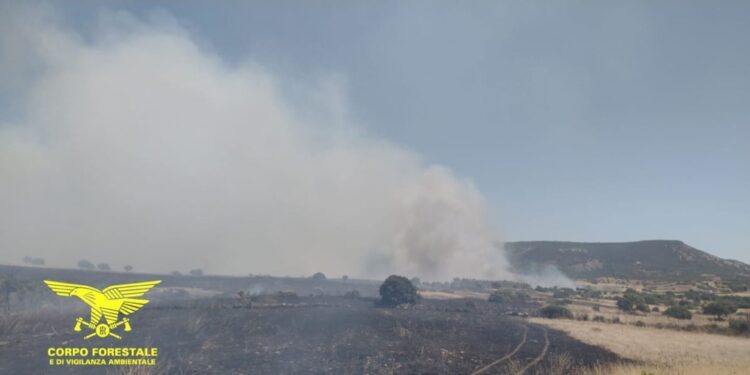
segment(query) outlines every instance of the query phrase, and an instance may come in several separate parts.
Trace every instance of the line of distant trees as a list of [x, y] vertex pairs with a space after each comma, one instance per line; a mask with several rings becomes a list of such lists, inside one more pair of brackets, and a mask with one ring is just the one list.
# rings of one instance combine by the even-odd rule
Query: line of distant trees
[[[94, 263], [86, 259], [81, 259], [76, 264], [79, 269], [88, 270], [111, 271], [112, 267], [106, 262]], [[22, 260], [24, 264], [27, 264], [33, 266], [44, 266], [46, 262], [44, 258], [37, 258], [29, 256], [25, 256]], [[204, 272], [201, 268], [196, 268], [194, 269], [190, 269], [187, 273], [191, 276], [203, 276]], [[321, 273], [313, 275], [313, 279], [320, 280], [325, 280], [325, 275]], [[123, 267], [124, 271], [131, 272], [135, 269], [133, 266], [128, 264]], [[179, 276], [182, 274], [178, 271], [173, 271], [170, 273], [174, 276]]]
[[45, 261], [44, 258], [36, 258], [28, 256], [26, 256], [22, 259], [24, 264], [28, 264], [34, 266], [41, 266], [45, 265]]
[[[84, 270], [92, 270], [96, 269], [100, 271], [110, 271], [112, 269], [108, 263], [102, 262], [95, 264], [87, 259], [78, 260], [77, 267]], [[132, 272], [134, 268], [132, 265], [126, 265], [122, 268], [127, 272]]]

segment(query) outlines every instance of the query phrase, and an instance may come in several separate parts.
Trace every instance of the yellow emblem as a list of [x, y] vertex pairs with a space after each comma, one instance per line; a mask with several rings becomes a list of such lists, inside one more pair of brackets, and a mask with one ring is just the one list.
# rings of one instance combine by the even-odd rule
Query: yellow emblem
[[[161, 281], [159, 280], [109, 286], [101, 291], [89, 286], [49, 280], [44, 280], [48, 287], [58, 295], [66, 297], [75, 296], [91, 307], [90, 318], [87, 322], [81, 317], [77, 318], [74, 331], [81, 332], [81, 324], [94, 331], [83, 338], [88, 339], [95, 336], [102, 338], [110, 336], [119, 339], [123, 338], [112, 331], [123, 325], [125, 333], [131, 331], [130, 320], [126, 317], [118, 321], [120, 313], [125, 316], [132, 314], [150, 301], [143, 299], [136, 299], [142, 296]], [[99, 323], [103, 315], [107, 323]]]

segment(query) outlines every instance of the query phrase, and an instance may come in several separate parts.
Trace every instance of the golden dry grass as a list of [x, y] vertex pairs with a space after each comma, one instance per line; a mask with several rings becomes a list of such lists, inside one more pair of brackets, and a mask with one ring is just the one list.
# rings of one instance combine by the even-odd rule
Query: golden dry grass
[[744, 375], [748, 374], [748, 368], [740, 365], [723, 364], [683, 365], [675, 365], [669, 366], [661, 365], [651, 366], [622, 364], [611, 366], [603, 367], [587, 370], [582, 370], [577, 375]]
[[473, 299], [485, 300], [489, 297], [488, 293], [465, 291], [446, 292], [440, 291], [419, 291], [418, 293], [422, 298], [429, 299], [445, 300], [452, 299], [464, 299], [468, 298]]
[[634, 374], [641, 375], [643, 370], [654, 374], [682, 374], [686, 375], [701, 374], [750, 374], [750, 339], [746, 338], [703, 333], [699, 333], [617, 324], [533, 318], [530, 321], [563, 331], [575, 338], [589, 344], [603, 347], [625, 358], [649, 364], [651, 367], [625, 365], [605, 371], [601, 368], [597, 374]]
[[[639, 321], [649, 326], [654, 326], [660, 324], [664, 326], [690, 326], [688, 325], [702, 326], [714, 324], [718, 326], [728, 326], [728, 320], [716, 321], [713, 316], [704, 315], [695, 310], [693, 313], [693, 318], [689, 320], [682, 320], [671, 318], [660, 313], [668, 307], [663, 305], [658, 305], [660, 312], [638, 313], [625, 313], [617, 308], [614, 300], [601, 299], [597, 300], [573, 300], [573, 304], [566, 306], [571, 312], [577, 315], [588, 314], [590, 318], [598, 315], [603, 316], [607, 319], [619, 318], [622, 323], [629, 324], [634, 324]], [[597, 312], [592, 309], [592, 305], [598, 305], [601, 310]], [[739, 316], [735, 314], [732, 318], [738, 318]], [[743, 313], [743, 310], [739, 310], [738, 313]]]

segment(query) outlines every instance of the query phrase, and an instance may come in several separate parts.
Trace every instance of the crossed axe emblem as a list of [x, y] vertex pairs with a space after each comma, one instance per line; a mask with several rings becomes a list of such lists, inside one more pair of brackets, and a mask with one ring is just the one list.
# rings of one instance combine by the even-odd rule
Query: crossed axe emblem
[[128, 317], [111, 324], [101, 323], [97, 325], [84, 320], [81, 316], [76, 319], [76, 324], [73, 331], [80, 332], [81, 330], [81, 326], [83, 325], [94, 331], [83, 338], [88, 339], [94, 336], [97, 336], [103, 338], [111, 336], [117, 339], [122, 339], [122, 337], [112, 331], [122, 325], [124, 325], [124, 332], [131, 332], [131, 328]]

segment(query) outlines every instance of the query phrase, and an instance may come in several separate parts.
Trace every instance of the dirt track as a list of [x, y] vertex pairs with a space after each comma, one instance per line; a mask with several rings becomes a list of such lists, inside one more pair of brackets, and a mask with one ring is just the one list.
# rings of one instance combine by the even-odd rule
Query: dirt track
[[[477, 375], [485, 373], [491, 370], [499, 369], [499, 366], [513, 357], [527, 344], [528, 338], [529, 326], [524, 324], [523, 327], [524, 332], [521, 340], [512, 351], [506, 354], [502, 357], [483, 367], [473, 372], [471, 375]], [[528, 370], [541, 363], [545, 358], [549, 350], [550, 342], [547, 329], [541, 326], [532, 326], [543, 333], [544, 343], [539, 354], [524, 365], [521, 369], [516, 372], [516, 375], [522, 375]]]
[[516, 375], [520, 375], [524, 373], [529, 369], [538, 364], [542, 361], [547, 354], [550, 344], [548, 332], [546, 328], [538, 326], [544, 333], [544, 345], [542, 350], [540, 354], [520, 370]]
[[486, 372], [492, 368], [500, 364], [509, 359], [514, 355], [525, 345], [528, 335], [528, 326], [523, 324], [524, 333], [522, 339], [516, 347], [512, 351], [501, 358], [475, 371], [470, 375], [478, 375]]

